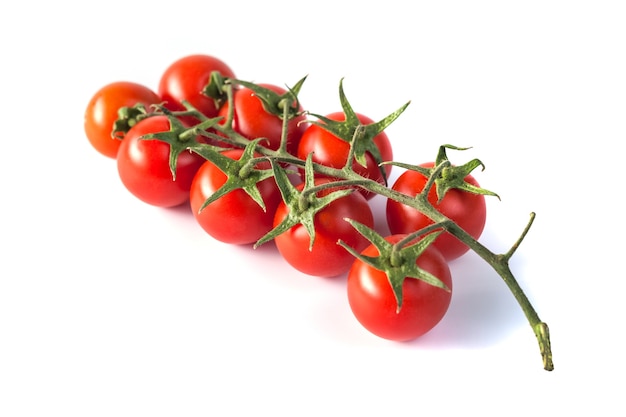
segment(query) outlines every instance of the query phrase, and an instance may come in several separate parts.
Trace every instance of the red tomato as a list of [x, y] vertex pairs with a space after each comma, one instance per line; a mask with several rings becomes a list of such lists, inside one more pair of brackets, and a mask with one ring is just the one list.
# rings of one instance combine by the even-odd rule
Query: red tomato
[[[255, 242], [272, 229], [275, 209], [282, 200], [280, 192], [273, 177], [268, 178], [256, 184], [266, 206], [265, 212], [243, 189], [233, 190], [207, 205], [202, 211], [198, 211], [207, 199], [217, 191], [227, 180], [227, 175], [220, 170], [213, 162], [207, 160], [200, 168], [196, 174], [192, 183], [190, 193], [190, 204], [195, 217], [200, 226], [211, 236], [220, 241], [233, 244], [246, 244]], [[243, 149], [233, 149], [224, 151], [224, 155], [232, 159], [239, 160], [243, 152]], [[261, 169], [267, 169], [271, 167], [268, 161], [255, 166]]]
[[[428, 194], [428, 200], [437, 210], [456, 223], [477, 240], [482, 233], [486, 222], [486, 205], [484, 195], [476, 194], [456, 189], [450, 189], [445, 195], [441, 202], [437, 203], [438, 197], [434, 186]], [[429, 218], [413, 208], [389, 199], [386, 206], [386, 212], [387, 222], [391, 233], [411, 233], [433, 223]], [[392, 186], [393, 189], [409, 196], [414, 196], [421, 192], [427, 181], [425, 176], [415, 171], [407, 170], [400, 175]], [[448, 260], [456, 259], [469, 250], [468, 246], [449, 233], [443, 233], [432, 243], [444, 256]], [[479, 185], [473, 176], [469, 175], [465, 177], [465, 181], [478, 187]], [[420, 165], [429, 168], [434, 166], [433, 162]]]
[[[283, 258], [296, 269], [306, 274], [323, 277], [331, 277], [340, 275], [347, 272], [354, 260], [353, 255], [336, 243], [341, 239], [348, 245], [358, 251], [367, 246], [369, 241], [360, 234], [344, 219], [349, 218], [373, 228], [374, 221], [371, 208], [363, 195], [357, 192], [353, 192], [332, 202], [316, 214], [314, 219], [315, 235], [314, 245], [309, 252], [310, 238], [305, 227], [301, 223], [274, 238], [276, 245]], [[281, 223], [289, 213], [287, 206], [282, 201], [278, 206], [274, 222], [274, 227]], [[326, 189], [316, 194], [321, 197], [337, 189]], [[315, 184], [330, 181], [326, 179], [319, 179]], [[301, 190], [304, 184], [300, 184], [296, 187]]]
[[139, 103], [148, 107], [153, 104], [158, 104], [161, 100], [157, 93], [143, 85], [125, 81], [119, 81], [105, 85], [92, 96], [86, 108], [84, 119], [84, 130], [89, 141], [96, 150], [106, 156], [115, 159], [121, 143], [119, 139], [113, 138], [112, 133], [114, 123], [118, 118], [118, 110], [122, 107], [131, 107]]
[[[261, 144], [273, 150], [277, 150], [280, 145], [283, 121], [280, 117], [265, 110], [262, 102], [250, 88], [240, 88], [234, 92], [234, 108], [233, 129], [243, 136], [251, 140], [262, 137], [268, 139], [269, 143], [261, 142]], [[293, 155], [297, 152], [298, 144], [306, 126], [303, 122], [306, 120], [304, 115], [300, 115], [291, 119], [288, 124], [287, 143], [287, 151]], [[269, 89], [281, 95], [287, 93], [286, 89], [270, 84], [259, 84], [259, 86]], [[226, 118], [229, 110], [229, 106], [226, 102], [219, 111], [219, 115]], [[300, 105], [299, 111], [303, 110]]]
[[118, 171], [121, 181], [129, 191], [138, 198], [148, 204], [161, 207], [171, 207], [180, 205], [188, 201], [191, 184], [196, 172], [205, 160], [197, 154], [187, 151], [182, 152], [177, 159], [176, 177], [174, 181], [169, 165], [170, 147], [168, 143], [158, 140], [141, 140], [140, 137], [147, 134], [167, 131], [171, 129], [169, 119], [165, 116], [160, 115], [147, 118], [140, 121], [128, 131], [119, 149], [117, 160]]
[[[297, 156], [304, 161], [309, 153], [313, 152], [313, 162], [340, 169], [345, 166], [350, 148], [350, 143], [341, 139], [319, 126], [312, 124], [303, 132], [297, 151]], [[380, 183], [384, 182], [383, 176], [375, 159], [369, 152], [365, 155], [367, 163], [365, 167], [354, 161], [353, 166], [354, 171], [364, 177], [372, 179]], [[385, 132], [380, 132], [373, 140], [379, 150], [383, 161], [391, 161], [393, 157], [392, 146]], [[342, 112], [336, 112], [325, 116], [331, 120], [344, 121], [346, 115]], [[372, 119], [361, 114], [356, 115], [363, 125], [374, 123]], [[367, 199], [371, 199], [375, 194], [359, 188], [359, 190]], [[393, 165], [384, 165], [385, 171], [388, 177]]]
[[209, 83], [212, 72], [218, 71], [225, 77], [235, 77], [234, 73], [228, 65], [216, 57], [198, 54], [186, 56], [175, 61], [163, 73], [159, 82], [158, 91], [167, 108], [173, 111], [180, 111], [185, 109], [181, 101], [186, 100], [199, 111], [209, 118], [217, 116], [218, 110], [213, 99], [203, 94], [202, 91]]
[[[439, 288], [420, 280], [408, 277], [402, 283], [403, 299], [401, 310], [397, 313], [397, 302], [386, 274], [357, 259], [349, 271], [347, 282], [347, 294], [350, 307], [357, 320], [369, 331], [379, 337], [395, 341], [409, 341], [424, 335], [439, 323], [447, 311], [451, 300], [452, 290], [452, 282], [451, 275], [447, 262], [439, 251], [431, 245], [418, 257], [416, 264], [422, 269], [432, 274], [445, 283], [450, 291]], [[371, 244], [361, 253], [367, 256], [379, 256], [378, 248]], [[392, 235], [385, 239], [394, 244], [406, 235]]]

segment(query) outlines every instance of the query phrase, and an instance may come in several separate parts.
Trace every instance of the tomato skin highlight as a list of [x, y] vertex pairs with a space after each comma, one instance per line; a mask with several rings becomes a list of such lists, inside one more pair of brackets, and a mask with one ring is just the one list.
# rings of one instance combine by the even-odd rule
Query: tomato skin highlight
[[[345, 166], [350, 151], [350, 144], [319, 126], [311, 124], [305, 130], [301, 137], [297, 152], [298, 158], [305, 160], [308, 154], [313, 153], [313, 161], [324, 165], [339, 169]], [[365, 167], [354, 161], [352, 167], [355, 172], [362, 176], [384, 184], [384, 179], [379, 167], [373, 156], [369, 152], [365, 154], [366, 162]], [[393, 157], [393, 150], [389, 139], [385, 132], [381, 132], [373, 140], [379, 150], [383, 161], [391, 161]], [[342, 112], [334, 112], [325, 116], [331, 120], [344, 121], [346, 115]], [[363, 125], [374, 123], [372, 119], [362, 114], [357, 113], [358, 118]], [[360, 192], [368, 199], [374, 198], [375, 194], [359, 188]], [[383, 167], [387, 177], [391, 174], [392, 166], [388, 164]], [[315, 176], [322, 177], [319, 173]]]
[[[203, 210], [199, 211], [205, 201], [219, 189], [227, 180], [226, 174], [210, 161], [206, 161], [197, 172], [192, 183], [190, 193], [190, 204], [196, 220], [206, 233], [222, 242], [232, 244], [247, 244], [254, 243], [271, 230], [276, 207], [282, 200], [280, 192], [273, 178], [268, 178], [258, 183], [257, 186], [262, 196], [266, 207], [266, 212], [242, 189], [233, 190], [206, 206]], [[243, 152], [242, 148], [223, 151], [223, 154], [229, 158], [239, 160]], [[270, 169], [270, 162], [263, 162], [256, 165], [257, 168]]]
[[[234, 91], [233, 129], [240, 134], [248, 139], [267, 138], [267, 142], [261, 142], [262, 145], [274, 150], [279, 148], [281, 139], [283, 120], [279, 117], [266, 111], [261, 101], [250, 88], [241, 87]], [[287, 143], [286, 148], [289, 153], [295, 155], [302, 135], [306, 127], [306, 119], [304, 115], [298, 115], [290, 120], [288, 124]], [[287, 89], [271, 84], [263, 83], [258, 86], [269, 89], [281, 95], [287, 93]], [[218, 115], [226, 119], [229, 109], [229, 105], [227, 101], [220, 109]], [[298, 109], [301, 113], [303, 109], [301, 105]]]
[[173, 179], [169, 164], [170, 145], [160, 140], [144, 140], [140, 139], [143, 135], [171, 130], [168, 117], [159, 115], [144, 119], [139, 122], [128, 131], [119, 149], [117, 160], [118, 173], [123, 184], [135, 197], [150, 205], [161, 207], [172, 207], [181, 205], [188, 202], [190, 188], [194, 175], [205, 160], [198, 155], [185, 150], [178, 156], [176, 174], [176, 180]]
[[[354, 257], [346, 250], [337, 243], [339, 239], [358, 251], [367, 246], [370, 242], [357, 232], [344, 218], [350, 218], [373, 228], [374, 220], [371, 208], [363, 195], [355, 191], [347, 196], [337, 199], [316, 214], [314, 219], [315, 233], [315, 239], [312, 251], [309, 251], [310, 237], [303, 225], [299, 224], [274, 238], [276, 245], [283, 258], [294, 268], [306, 274], [321, 277], [334, 277], [346, 273], [354, 261]], [[281, 202], [276, 211], [274, 226], [278, 225], [288, 214], [288, 209], [285, 204]], [[324, 196], [337, 188], [316, 193], [319, 196]], [[327, 179], [318, 179], [315, 184], [331, 181]], [[303, 184], [299, 184], [297, 188], [301, 189]]]
[[218, 71], [225, 77], [235, 78], [233, 70], [223, 61], [213, 56], [201, 54], [184, 56], [170, 64], [163, 73], [160, 79], [158, 87], [158, 93], [165, 102], [165, 107], [173, 111], [181, 111], [185, 109], [182, 103], [185, 100], [206, 116], [210, 118], [217, 116], [218, 110], [213, 99], [203, 94], [202, 90], [208, 85], [213, 71]]
[[[348, 273], [347, 290], [349, 305], [357, 321], [372, 334], [388, 340], [403, 342], [419, 338], [435, 327], [445, 315], [450, 305], [452, 294], [452, 278], [447, 262], [441, 253], [431, 245], [417, 259], [418, 266], [434, 275], [447, 285], [450, 291], [433, 286], [423, 281], [412, 278], [406, 278], [403, 283], [403, 301], [401, 309], [397, 313], [397, 303], [386, 274], [357, 259]], [[370, 245], [362, 253], [368, 256], [376, 256], [380, 253], [375, 246]], [[406, 235], [392, 235], [386, 238], [390, 242], [397, 242]]]
[[148, 109], [150, 105], [160, 103], [161, 99], [158, 94], [146, 86], [137, 83], [126, 81], [116, 81], [108, 84], [100, 88], [91, 98], [86, 108], [84, 118], [84, 131], [91, 145], [101, 154], [112, 159], [116, 158], [121, 141], [112, 137], [113, 124], [118, 118], [118, 110], [122, 107], [131, 107], [139, 103], [143, 104]]
[[[437, 194], [434, 186], [430, 191], [428, 197], [429, 202], [440, 212], [455, 222], [475, 239], [480, 238], [486, 223], [486, 204], [484, 195], [475, 194], [457, 189], [452, 189], [448, 191], [441, 202], [437, 204]], [[415, 209], [390, 199], [386, 203], [386, 216], [388, 225], [392, 234], [409, 233], [416, 231], [433, 223], [429, 218]], [[415, 171], [407, 170], [400, 175], [391, 188], [409, 196], [414, 196], [422, 191], [427, 181], [425, 176]], [[432, 244], [441, 252], [448, 261], [457, 259], [468, 251], [469, 247], [449, 233], [442, 233]], [[469, 175], [465, 177], [465, 181], [476, 186], [480, 186], [473, 176]], [[429, 162], [420, 165], [429, 168], [433, 167], [435, 163]]]

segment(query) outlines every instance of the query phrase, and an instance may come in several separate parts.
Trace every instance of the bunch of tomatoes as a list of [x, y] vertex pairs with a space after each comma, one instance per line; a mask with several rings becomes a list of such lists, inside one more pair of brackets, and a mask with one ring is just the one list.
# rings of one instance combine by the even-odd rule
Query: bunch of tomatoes
[[[406, 105], [379, 122], [353, 110], [340, 84], [340, 110], [323, 115], [307, 112], [297, 97], [305, 78], [292, 87], [253, 83], [237, 79], [233, 70], [223, 61], [210, 55], [191, 55], [180, 58], [165, 69], [156, 90], [135, 82], [112, 82], [94, 93], [85, 111], [85, 133], [92, 146], [103, 155], [116, 160], [120, 180], [127, 190], [146, 204], [165, 208], [189, 204], [199, 226], [211, 237], [227, 244], [257, 246], [272, 240], [287, 264], [307, 275], [330, 278], [347, 274], [347, 297], [356, 319], [373, 334], [390, 340], [407, 341], [423, 335], [440, 322], [449, 307], [453, 286], [449, 263], [469, 250], [468, 245], [448, 231], [444, 224], [452, 222], [475, 240], [481, 236], [486, 220], [485, 195], [496, 195], [481, 188], [470, 172], [482, 164], [477, 159], [460, 166], [450, 165], [445, 151], [458, 148], [444, 144], [434, 159], [415, 166], [393, 161], [392, 144], [384, 129], [402, 113]], [[371, 199], [378, 194], [386, 198], [386, 218], [390, 234], [384, 237], [375, 232]], [[404, 169], [392, 185], [387, 182], [393, 166]]]

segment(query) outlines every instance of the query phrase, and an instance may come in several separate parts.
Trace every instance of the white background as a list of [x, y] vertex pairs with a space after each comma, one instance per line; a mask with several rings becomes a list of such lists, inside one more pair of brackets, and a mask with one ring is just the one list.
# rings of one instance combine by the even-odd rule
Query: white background
[[[0, 416], [181, 416], [458, 415], [469, 412], [484, 415], [623, 415], [624, 341], [623, 199], [626, 120], [626, 17], [621, 1], [464, 1], [418, 2], [261, 1], [257, 2], [117, 1], [100, 2], [5, 2], [0, 8], [0, 101], [2, 134], [0, 243]], [[137, 81], [156, 88], [161, 72], [174, 60], [191, 53], [207, 53], [225, 60], [241, 79], [291, 85], [308, 73], [300, 100], [306, 108], [321, 114], [340, 109], [337, 92], [340, 78], [355, 109], [378, 120], [411, 99], [411, 106], [388, 131], [398, 160], [415, 163], [431, 160], [442, 143], [473, 147], [470, 151], [449, 153], [453, 163], [480, 157], [487, 169], [475, 175], [482, 185], [499, 193], [503, 201], [489, 200], [489, 219], [481, 241], [498, 253], [508, 250], [534, 210], [538, 218], [511, 265], [542, 319], [551, 327], [555, 370], [543, 371], [535, 338], [520, 309], [498, 276], [472, 253], [451, 264], [456, 286], [449, 313], [435, 330], [414, 343], [398, 344], [372, 337], [351, 317], [344, 291], [344, 277], [329, 281], [299, 274], [281, 260], [271, 245], [257, 251], [217, 243], [201, 231], [187, 210], [150, 208], [131, 197], [117, 178], [115, 162], [93, 151], [83, 133], [83, 113], [90, 96], [104, 84], [119, 80]], [[381, 201], [374, 199], [377, 221], [383, 222]]]

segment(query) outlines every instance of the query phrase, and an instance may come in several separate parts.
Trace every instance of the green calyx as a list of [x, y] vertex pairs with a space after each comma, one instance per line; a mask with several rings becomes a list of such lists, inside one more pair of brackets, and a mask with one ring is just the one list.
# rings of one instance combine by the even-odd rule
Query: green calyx
[[[314, 177], [314, 172], [311, 154], [309, 154], [305, 163], [305, 181], [301, 192], [291, 183], [284, 168], [279, 164], [272, 161], [272, 165], [274, 172], [274, 177], [282, 196], [284, 202], [288, 209], [288, 214], [277, 226], [256, 242], [255, 248], [273, 239], [277, 236], [287, 231], [298, 224], [302, 224], [310, 237], [309, 250], [312, 250], [315, 239], [315, 231], [314, 220], [317, 213], [334, 201], [347, 195], [355, 191], [355, 188], [343, 189], [333, 191], [326, 195], [321, 197], [315, 193], [325, 187], [315, 186]], [[329, 186], [333, 186], [330, 182]]]
[[114, 123], [111, 134], [112, 138], [122, 140], [126, 133], [137, 123], [148, 115], [148, 111], [144, 105], [139, 103], [131, 107], [121, 107], [118, 111], [118, 118]]
[[[484, 164], [478, 159], [474, 159], [460, 166], [455, 166], [451, 164], [447, 156], [446, 149], [461, 150], [466, 150], [470, 148], [462, 148], [447, 144], [440, 146], [433, 168], [429, 168], [404, 163], [390, 162], [390, 164], [418, 172], [432, 180], [435, 185], [439, 203], [450, 189], [457, 189], [475, 194], [494, 196], [501, 199], [496, 193], [469, 183], [466, 181], [466, 177], [472, 173], [476, 168], [480, 167], [484, 170]], [[429, 186], [423, 190], [427, 193], [431, 187]]]
[[218, 109], [227, 101], [226, 80], [219, 71], [212, 72], [208, 83], [201, 92], [204, 95], [212, 99], [215, 105], [215, 108]]
[[[363, 125], [346, 97], [343, 87], [343, 79], [340, 80], [339, 91], [340, 101], [345, 117], [345, 121], [337, 121], [318, 114], [310, 113], [310, 115], [320, 120], [314, 120], [310, 123], [318, 126], [331, 133], [337, 137], [351, 144], [351, 150], [354, 159], [360, 165], [365, 167], [367, 163], [365, 155], [369, 153], [379, 165], [384, 162], [377, 146], [374, 142], [374, 138], [381, 133], [401, 115], [411, 102], [407, 102], [397, 110], [381, 120], [372, 124]], [[383, 167], [379, 167], [383, 176], [386, 182], [386, 172]], [[352, 160], [349, 158], [346, 162], [347, 166], [351, 166]]]
[[255, 157], [255, 149], [260, 139], [248, 143], [243, 152], [239, 160], [232, 159], [222, 154], [225, 149], [197, 142], [189, 146], [188, 149], [200, 155], [211, 162], [227, 175], [227, 179], [223, 185], [210, 196], [202, 205], [199, 210], [201, 211], [210, 204], [226, 194], [237, 189], [243, 189], [265, 212], [266, 208], [265, 203], [259, 190], [257, 184], [266, 179], [271, 178], [274, 174], [272, 169], [260, 169], [256, 167], [259, 162], [265, 160], [265, 157]]
[[298, 95], [307, 77], [306, 76], [301, 79], [292, 87], [287, 87], [287, 92], [280, 94], [270, 89], [254, 83], [242, 80], [234, 79], [227, 80], [232, 84], [240, 85], [253, 91], [255, 95], [260, 100], [265, 111], [279, 117], [284, 120], [290, 120], [300, 115], [300, 107]]
[[441, 280], [418, 266], [416, 262], [419, 257], [426, 249], [442, 232], [441, 230], [426, 234], [421, 238], [417, 237], [427, 231], [417, 232], [395, 243], [391, 243], [372, 229], [352, 219], [345, 219], [361, 234], [369, 240], [378, 250], [379, 256], [366, 256], [356, 251], [341, 240], [337, 242], [359, 260], [386, 274], [395, 297], [397, 304], [396, 312], [400, 312], [403, 301], [403, 294], [402, 287], [405, 279], [417, 279], [447, 291], [451, 291]]
[[[159, 140], [170, 145], [169, 162], [170, 171], [174, 180], [176, 179], [176, 168], [178, 157], [182, 152], [187, 152], [192, 145], [196, 143], [195, 138], [197, 135], [197, 127], [189, 128], [185, 127], [179, 119], [175, 116], [166, 112], [162, 113], [167, 116], [170, 123], [170, 130], [162, 132], [153, 133], [142, 136], [140, 140]], [[205, 125], [209, 125], [218, 123], [220, 118], [209, 119]]]

